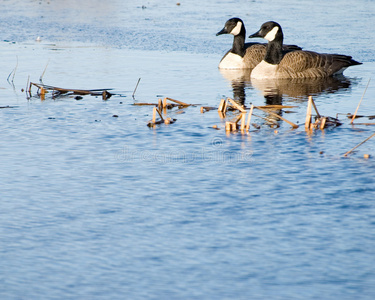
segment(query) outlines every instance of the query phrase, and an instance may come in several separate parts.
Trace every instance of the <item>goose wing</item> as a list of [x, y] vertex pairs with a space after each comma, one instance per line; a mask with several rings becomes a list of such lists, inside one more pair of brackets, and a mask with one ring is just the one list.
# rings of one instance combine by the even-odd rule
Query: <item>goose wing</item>
[[297, 78], [304, 78], [308, 77], [312, 78], [323, 77], [328, 77], [341, 72], [351, 65], [360, 64], [352, 59], [350, 56], [341, 55], [337, 54], [322, 54], [310, 51], [294, 51], [285, 54], [279, 65], [280, 71], [290, 75], [286, 77]]
[[283, 52], [285, 53], [298, 50], [302, 50], [302, 48], [296, 45], [285, 45], [285, 43], [282, 47]]
[[256, 43], [245, 43], [245, 48], [244, 63], [251, 69], [253, 68], [262, 61], [266, 53], [266, 44]]

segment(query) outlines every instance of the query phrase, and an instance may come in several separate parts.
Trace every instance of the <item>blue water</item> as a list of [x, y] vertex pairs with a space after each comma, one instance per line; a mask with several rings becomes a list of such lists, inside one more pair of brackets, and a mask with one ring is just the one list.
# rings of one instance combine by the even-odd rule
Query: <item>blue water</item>
[[[1, 139], [0, 150], [0, 299], [358, 299], [375, 299], [375, 185], [374, 140], [369, 140], [346, 159], [343, 154], [372, 134], [374, 126], [350, 125], [345, 113], [353, 113], [374, 71], [374, 49], [367, 44], [375, 37], [369, 21], [374, 12], [374, 1], [358, 1], [354, 7], [348, 2], [275, 1], [272, 5], [265, 1], [216, 1], [181, 3], [150, 2], [125, 4], [120, 1], [82, 1], [78, 8], [76, 2], [7, 1], [0, 4], [1, 16], [0, 107], [0, 124]], [[217, 70], [217, 64], [230, 45], [232, 38], [214, 35], [232, 15], [243, 17], [250, 35], [264, 21], [275, 18], [290, 33], [285, 40], [311, 50], [349, 54], [364, 64], [345, 70], [346, 78], [326, 85], [279, 85], [273, 88], [280, 93], [283, 104], [298, 106], [282, 116], [302, 126], [293, 131], [287, 123], [280, 122], [276, 131], [259, 118], [252, 118], [261, 128], [244, 135], [224, 132], [224, 123], [215, 110], [201, 114], [200, 105], [217, 106], [221, 98], [237, 96], [239, 82]], [[69, 96], [52, 99], [47, 93], [45, 102], [35, 96], [29, 99], [23, 91], [28, 80], [37, 82], [46, 67], [43, 81], [47, 84], [71, 88], [112, 88], [116, 94], [105, 102], [99, 97], [85, 96], [79, 101]], [[164, 96], [199, 105], [168, 112], [168, 116], [177, 119], [176, 123], [151, 129], [146, 126], [153, 114], [150, 106], [134, 106], [133, 102], [155, 102]], [[343, 126], [310, 133], [304, 131], [307, 95], [312, 93], [321, 114], [340, 118]], [[245, 95], [245, 104], [265, 105], [264, 89], [254, 83], [240, 81], [239, 88]], [[364, 115], [375, 115], [374, 105], [375, 85], [371, 80], [358, 113]], [[12, 86], [7, 81], [8, 75], [18, 64]], [[141, 78], [134, 100], [132, 96], [137, 79]], [[373, 122], [366, 117], [357, 122]], [[40, 35], [42, 42], [34, 41]]]

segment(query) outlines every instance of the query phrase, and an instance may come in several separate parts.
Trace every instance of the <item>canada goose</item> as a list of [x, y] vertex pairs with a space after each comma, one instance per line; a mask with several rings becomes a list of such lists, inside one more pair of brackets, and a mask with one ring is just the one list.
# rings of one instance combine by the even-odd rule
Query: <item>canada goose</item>
[[259, 79], [266, 78], [316, 78], [327, 77], [342, 73], [349, 66], [362, 64], [354, 60], [350, 56], [335, 54], [320, 54], [315, 52], [302, 50], [290, 52], [285, 54], [282, 52], [283, 34], [281, 26], [277, 22], [270, 21], [263, 24], [259, 31], [249, 36], [250, 38], [259, 37], [265, 38], [268, 42], [266, 53], [263, 60], [252, 70], [251, 77]]
[[[224, 69], [251, 69], [255, 67], [264, 58], [266, 51], [266, 44], [258, 43], [245, 43], [246, 31], [243, 21], [239, 18], [230, 18], [225, 24], [224, 28], [216, 34], [217, 36], [224, 34], [230, 34], [234, 35], [233, 46], [224, 56], [220, 62], [219, 68]], [[283, 45], [283, 51], [301, 50], [301, 48], [297, 46], [293, 45]]]

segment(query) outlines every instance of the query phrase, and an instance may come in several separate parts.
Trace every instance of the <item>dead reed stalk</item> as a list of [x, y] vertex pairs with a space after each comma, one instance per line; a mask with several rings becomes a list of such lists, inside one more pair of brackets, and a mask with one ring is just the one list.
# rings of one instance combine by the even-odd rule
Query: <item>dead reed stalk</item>
[[305, 129], [308, 130], [310, 129], [311, 120], [312, 114], [312, 103], [313, 101], [312, 96], [309, 96], [308, 101], [306, 116], [305, 123]]
[[363, 99], [369, 85], [371, 78], [369, 79], [363, 94], [358, 104], [354, 114], [353, 113], [352, 119], [350, 123], [351, 124], [353, 124], [353, 122], [356, 117], [356, 115]]
[[[14, 81], [15, 76], [17, 68], [18, 68], [18, 56], [16, 56], [16, 65], [15, 67], [8, 76], [7, 79], [8, 83], [11, 83], [9, 82], [13, 83]], [[13, 74], [12, 79], [10, 82], [9, 79], [12, 74]]]
[[222, 113], [224, 109], [225, 103], [225, 99], [221, 99], [218, 109], [219, 110], [217, 111]]
[[139, 78], [136, 85], [132, 95], [133, 100], [134, 98], [134, 96], [137, 89], [140, 81], [142, 79], [140, 78]]
[[246, 112], [242, 113], [241, 114], [241, 125], [240, 130], [241, 128], [241, 132], [245, 132], [244, 131], [246, 127], [245, 125], [246, 123]]
[[254, 108], [261, 110], [267, 113], [284, 121], [290, 125], [293, 127], [291, 128], [298, 128], [299, 126], [288, 120], [275, 113], [272, 112], [266, 109], [261, 108], [257, 106], [254, 106]]
[[49, 60], [50, 61], [49, 59], [44, 70], [39, 79], [40, 82], [42, 83], [44, 75], [46, 71], [49, 64]]
[[191, 106], [191, 104], [187, 104], [187, 103], [177, 100], [167, 97], [164, 99], [166, 99], [179, 104], [182, 106]]
[[252, 103], [251, 106], [248, 117], [246, 126], [246, 130], [249, 130], [250, 128], [250, 124], [253, 111], [254, 107], [254, 106]]
[[243, 113], [247, 112], [246, 111], [246, 110], [237, 103], [232, 99], [231, 98], [227, 98], [227, 101], [236, 109]]
[[373, 137], [375, 136], [375, 131], [371, 136], [367, 138], [363, 141], [350, 150], [346, 152], [343, 156], [345, 157], [355, 150], [357, 148]]

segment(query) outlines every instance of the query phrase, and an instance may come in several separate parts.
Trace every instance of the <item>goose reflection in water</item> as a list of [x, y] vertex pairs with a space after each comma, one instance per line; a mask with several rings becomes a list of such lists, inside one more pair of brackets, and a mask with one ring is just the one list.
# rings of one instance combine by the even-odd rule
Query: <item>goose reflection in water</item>
[[260, 91], [265, 98], [266, 105], [281, 105], [284, 97], [296, 101], [305, 99], [309, 96], [317, 96], [323, 94], [331, 94], [348, 90], [352, 84], [351, 79], [342, 75], [333, 77], [312, 79], [256, 79], [250, 78], [251, 70], [223, 70], [219, 69], [224, 78], [231, 82], [233, 93], [233, 99], [240, 104], [245, 104], [246, 96], [246, 90], [252, 87]]

